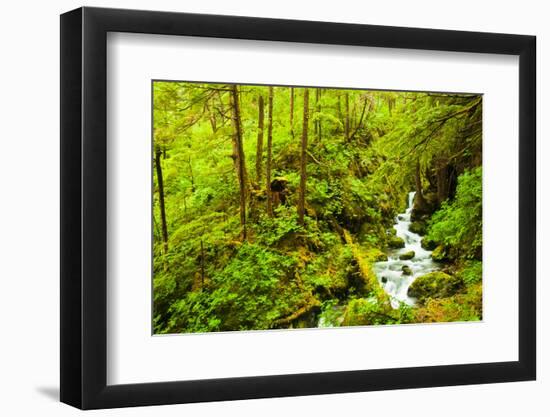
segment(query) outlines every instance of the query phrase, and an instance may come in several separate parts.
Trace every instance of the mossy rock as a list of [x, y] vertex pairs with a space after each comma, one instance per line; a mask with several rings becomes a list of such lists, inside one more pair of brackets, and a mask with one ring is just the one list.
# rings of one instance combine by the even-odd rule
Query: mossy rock
[[342, 326], [370, 325], [381, 324], [385, 324], [388, 316], [393, 312], [389, 304], [380, 304], [373, 298], [362, 298], [352, 300], [349, 302], [345, 310]]
[[403, 275], [407, 275], [408, 276], [412, 275], [412, 271], [410, 267], [406, 265], [403, 265], [402, 267], [402, 271]]
[[416, 279], [411, 285], [408, 290], [408, 296], [417, 298], [421, 302], [429, 298], [440, 298], [449, 297], [460, 291], [464, 285], [462, 279], [457, 276], [452, 276], [440, 271], [436, 271], [424, 275]]
[[431, 239], [427, 236], [426, 236], [422, 238], [421, 243], [421, 247], [426, 250], [434, 250], [438, 245], [438, 244], [435, 240]]
[[399, 259], [402, 260], [409, 260], [415, 257], [415, 252], [411, 250], [412, 251], [408, 251], [400, 255], [399, 254]]
[[395, 236], [397, 232], [395, 228], [392, 227], [392, 228], [386, 230], [387, 237], [388, 236]]
[[405, 243], [403, 239], [397, 236], [393, 236], [395, 237], [391, 237], [388, 242], [388, 247], [391, 248], [397, 249], [405, 247]]
[[433, 251], [431, 255], [432, 259], [439, 262], [446, 261], [448, 260], [448, 256], [447, 251], [444, 245], [438, 245]]
[[372, 249], [365, 250], [365, 256], [369, 261], [374, 262], [380, 262], [387, 261], [388, 257], [385, 253], [380, 250], [375, 248], [370, 248]]
[[426, 223], [421, 221], [415, 221], [410, 224], [409, 229], [412, 232], [421, 235], [425, 235], [426, 233]]

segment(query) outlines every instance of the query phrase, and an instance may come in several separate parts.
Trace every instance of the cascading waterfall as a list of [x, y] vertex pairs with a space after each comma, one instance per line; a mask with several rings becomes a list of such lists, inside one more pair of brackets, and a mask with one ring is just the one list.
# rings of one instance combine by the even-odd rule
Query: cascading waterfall
[[[415, 192], [408, 193], [408, 206], [405, 212], [397, 215], [396, 222], [393, 227], [396, 232], [396, 236], [404, 240], [405, 246], [400, 249], [391, 250], [388, 254], [388, 260], [374, 263], [373, 269], [381, 285], [390, 297], [391, 304], [394, 309], [399, 308], [400, 304], [414, 305], [416, 300], [407, 295], [409, 287], [417, 277], [439, 269], [438, 264], [431, 259], [431, 252], [421, 246], [422, 236], [409, 230], [411, 223], [411, 216], [415, 194]], [[331, 327], [341, 325], [346, 305], [335, 305], [318, 317], [318, 327]], [[407, 260], [400, 260], [399, 256], [414, 250], [414, 258]], [[410, 269], [410, 275], [404, 274], [403, 269], [404, 265]]]
[[[419, 235], [409, 230], [411, 223], [411, 214], [413, 207], [415, 192], [408, 193], [408, 206], [405, 212], [397, 215], [396, 222], [393, 227], [396, 231], [396, 235], [404, 240], [405, 246], [400, 249], [392, 250], [388, 255], [388, 260], [375, 263], [373, 267], [375, 273], [381, 285], [390, 297], [393, 308], [398, 308], [401, 302], [405, 303], [409, 305], [414, 305], [415, 300], [407, 295], [408, 289], [415, 279], [420, 276], [438, 269], [438, 265], [431, 259], [431, 252], [421, 247], [422, 237]], [[399, 256], [414, 250], [414, 257], [409, 260], [400, 260]], [[406, 275], [403, 271], [404, 266], [410, 267], [410, 275]]]

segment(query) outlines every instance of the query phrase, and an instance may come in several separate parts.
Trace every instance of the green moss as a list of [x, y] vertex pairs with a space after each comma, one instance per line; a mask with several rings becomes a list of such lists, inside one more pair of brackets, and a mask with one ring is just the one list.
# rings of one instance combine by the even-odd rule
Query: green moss
[[424, 236], [421, 241], [421, 247], [425, 249], [426, 250], [434, 250], [438, 245], [438, 243], [430, 237], [428, 236]]
[[409, 229], [412, 232], [420, 235], [424, 235], [426, 232], [427, 227], [425, 222], [419, 221], [415, 221], [410, 224]]
[[372, 248], [364, 250], [364, 255], [367, 260], [371, 262], [378, 262], [387, 261], [388, 257], [385, 253], [380, 250], [376, 248]]
[[448, 259], [448, 255], [445, 246], [441, 245], [440, 245], [434, 249], [431, 255], [433, 260], [438, 262], [447, 261]]
[[415, 252], [411, 250], [412, 251], [408, 251], [400, 255], [399, 254], [399, 259], [402, 260], [409, 260], [415, 257]]
[[373, 325], [410, 323], [413, 319], [412, 309], [406, 305], [402, 305], [399, 309], [394, 309], [387, 303], [381, 303], [373, 297], [367, 299], [363, 298], [351, 300], [347, 306], [344, 315], [342, 326]]
[[403, 265], [402, 268], [403, 275], [408, 275], [406, 276], [412, 275], [412, 271], [410, 267], [406, 265]]
[[405, 245], [405, 243], [403, 239], [399, 237], [395, 236], [393, 237], [391, 237], [388, 242], [388, 247], [391, 248], [397, 249], [399, 248], [403, 248]]
[[457, 276], [452, 276], [440, 271], [436, 271], [424, 275], [416, 279], [409, 288], [408, 292], [408, 296], [417, 298], [419, 302], [423, 302], [429, 298], [440, 298], [452, 296], [461, 290], [464, 284], [461, 278]]
[[468, 287], [466, 293], [456, 295], [448, 298], [436, 299], [428, 299], [425, 305], [415, 310], [415, 321], [427, 323], [432, 322], [476, 321], [482, 320], [482, 285], [479, 283]]

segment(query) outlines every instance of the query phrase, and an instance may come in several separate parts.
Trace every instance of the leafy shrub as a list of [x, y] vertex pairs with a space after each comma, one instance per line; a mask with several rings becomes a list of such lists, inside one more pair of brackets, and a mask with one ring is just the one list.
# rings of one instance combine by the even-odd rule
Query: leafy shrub
[[222, 271], [218, 272], [212, 279], [213, 291], [190, 292], [182, 299], [174, 303], [170, 309], [172, 317], [168, 327], [169, 332], [179, 331], [196, 332], [259, 329], [268, 329], [276, 319], [292, 312], [298, 302], [303, 296], [293, 280], [288, 278], [296, 263], [296, 259], [290, 256], [286, 256], [255, 244], [245, 243]]
[[477, 283], [481, 282], [482, 278], [482, 262], [473, 260], [466, 262], [461, 272], [462, 280], [468, 285]]
[[394, 309], [386, 303], [382, 304], [377, 302], [378, 301], [374, 298], [359, 298], [350, 301], [347, 307], [342, 325], [344, 326], [367, 325], [399, 324], [410, 323], [413, 318], [412, 308], [401, 302], [399, 309]]
[[425, 305], [417, 309], [415, 313], [415, 321], [424, 323], [441, 322], [466, 321], [478, 321], [482, 319], [482, 288], [481, 284], [475, 284], [468, 287], [466, 293], [462, 294], [458, 294], [452, 297], [439, 299], [431, 299], [427, 301]]
[[428, 238], [452, 247], [455, 257], [472, 258], [480, 258], [482, 243], [482, 168], [478, 167], [459, 176], [457, 190], [454, 200], [444, 202], [440, 210], [433, 215], [429, 228]]

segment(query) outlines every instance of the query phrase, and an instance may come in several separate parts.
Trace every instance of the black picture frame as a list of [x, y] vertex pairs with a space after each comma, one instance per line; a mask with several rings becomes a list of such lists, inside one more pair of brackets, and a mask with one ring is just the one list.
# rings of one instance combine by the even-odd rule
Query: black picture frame
[[[89, 409], [335, 393], [533, 380], [536, 376], [536, 148], [535, 140], [536, 72], [536, 38], [531, 36], [288, 20], [83, 7], [61, 15], [61, 343], [61, 401], [82, 409]], [[328, 44], [514, 55], [519, 56], [519, 293], [519, 361], [506, 362], [263, 376], [107, 386], [107, 275], [106, 271], [107, 245], [107, 180], [106, 41], [108, 32], [120, 32]]]

